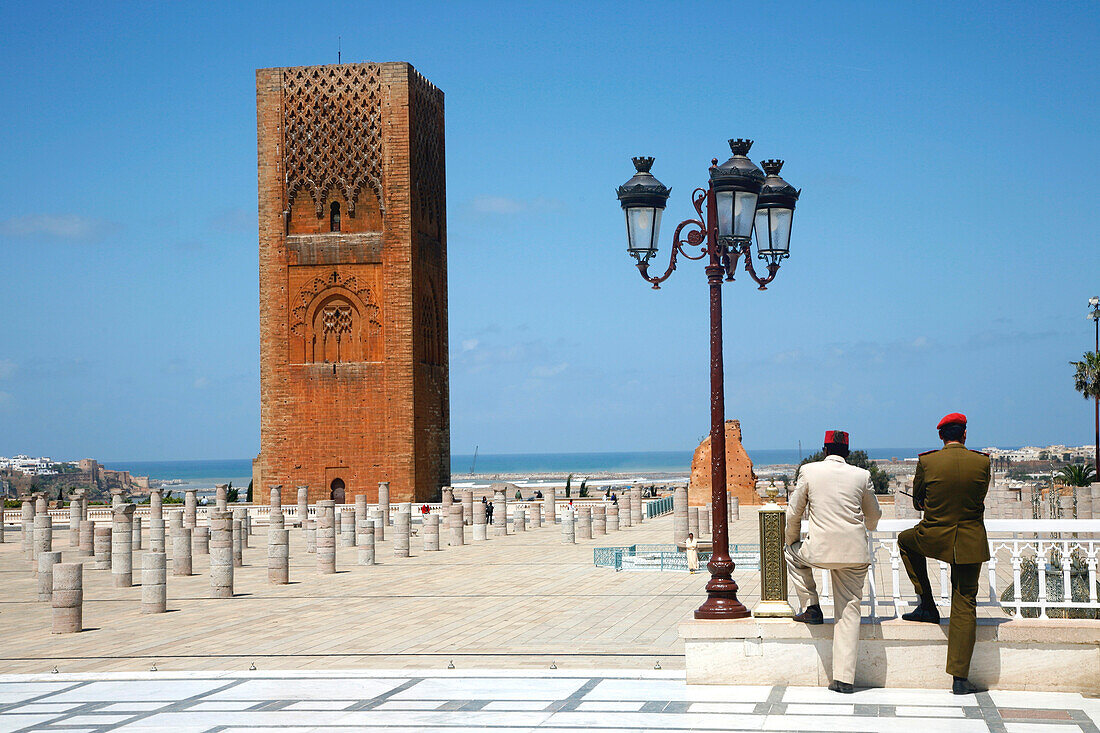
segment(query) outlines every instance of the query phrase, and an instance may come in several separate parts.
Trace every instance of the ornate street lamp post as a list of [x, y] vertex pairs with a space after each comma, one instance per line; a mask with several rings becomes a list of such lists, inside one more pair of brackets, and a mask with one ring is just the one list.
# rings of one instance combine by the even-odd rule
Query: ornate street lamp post
[[[712, 159], [708, 188], [693, 191], [692, 201], [699, 218], [683, 220], [675, 230], [668, 268], [661, 276], [650, 276], [648, 266], [657, 251], [661, 215], [671, 191], [650, 174], [653, 157], [633, 158], [637, 173], [618, 189], [618, 198], [627, 218], [628, 252], [635, 258], [642, 277], [656, 289], [674, 272], [678, 254], [693, 261], [708, 258], [705, 267], [710, 296], [711, 438], [712, 534], [713, 552], [707, 567], [712, 576], [706, 587], [708, 598], [694, 613], [697, 619], [732, 619], [749, 617], [750, 612], [737, 598], [737, 583], [731, 578], [734, 565], [729, 555], [727, 502], [721, 284], [733, 281], [739, 258], [743, 257], [745, 270], [763, 291], [776, 276], [782, 259], [788, 257], [793, 212], [800, 193], [780, 177], [782, 160], [766, 160], [761, 171], [747, 156], [753, 140], [736, 139], [729, 142], [733, 155], [723, 165]], [[767, 276], [758, 276], [752, 261], [752, 237], [755, 230], [758, 258], [766, 263]]]
[[[1089, 299], [1090, 312], [1088, 316], [1094, 323], [1096, 333], [1095, 338], [1094, 354], [1100, 355], [1100, 296], [1094, 296]], [[1095, 440], [1095, 449], [1094, 458], [1097, 480], [1100, 481], [1100, 396], [1094, 398]]]

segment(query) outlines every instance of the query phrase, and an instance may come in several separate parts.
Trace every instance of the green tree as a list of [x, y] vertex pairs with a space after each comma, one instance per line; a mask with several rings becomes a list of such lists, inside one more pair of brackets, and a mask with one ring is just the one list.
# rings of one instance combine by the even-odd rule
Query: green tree
[[571, 491], [571, 481], [574, 474], [570, 473], [567, 478], [565, 489], [565, 497], [570, 499]]
[[249, 504], [253, 502], [253, 480], [250, 479], [247, 490], [246, 500]]
[[[888, 473], [878, 468], [869, 458], [864, 450], [852, 451], [846, 459], [847, 463], [870, 471], [874, 493], [883, 495], [889, 493], [890, 477]], [[825, 456], [824, 451], [819, 451], [802, 460], [795, 474], [795, 482], [797, 480], [801, 466], [808, 463], [824, 460]]]
[[238, 501], [239, 496], [239, 492], [237, 489], [233, 488], [232, 481], [230, 481], [227, 487], [227, 495], [226, 499], [227, 503], [234, 503]]
[[1084, 487], [1088, 486], [1092, 483], [1095, 473], [1094, 465], [1086, 464], [1063, 466], [1057, 474], [1067, 486], [1076, 487]]
[[579, 497], [583, 498], [588, 497], [588, 490], [586, 485], [587, 483], [587, 478], [582, 480], [579, 490]]

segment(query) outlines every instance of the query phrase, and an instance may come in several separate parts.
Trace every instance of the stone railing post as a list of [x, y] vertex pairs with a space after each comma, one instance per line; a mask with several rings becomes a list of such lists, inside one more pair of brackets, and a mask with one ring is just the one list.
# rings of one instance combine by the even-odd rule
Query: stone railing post
[[82, 573], [83, 567], [81, 563], [60, 563], [53, 567], [53, 590], [51, 600], [52, 610], [52, 634], [75, 633], [82, 631]]
[[135, 508], [133, 504], [128, 503], [112, 508], [112, 535], [111, 566], [113, 583], [115, 587], [133, 587], [133, 576], [132, 519]]
[[760, 600], [753, 610], [753, 615], [759, 617], [777, 617], [786, 618], [794, 616], [794, 612], [788, 601], [788, 580], [786, 563], [784, 558], [785, 530], [785, 508], [776, 503], [774, 489], [769, 489], [769, 501], [759, 509], [760, 573]]
[[233, 598], [234, 572], [233, 522], [230, 512], [214, 508], [209, 514], [209, 550], [211, 598]]
[[[141, 614], [166, 613], [166, 558], [165, 553], [151, 551], [144, 553], [142, 560], [142, 579]], [[184, 533], [190, 534], [190, 529], [183, 529]], [[190, 560], [190, 555], [188, 555], [188, 565]], [[178, 558], [173, 561], [178, 564]]]

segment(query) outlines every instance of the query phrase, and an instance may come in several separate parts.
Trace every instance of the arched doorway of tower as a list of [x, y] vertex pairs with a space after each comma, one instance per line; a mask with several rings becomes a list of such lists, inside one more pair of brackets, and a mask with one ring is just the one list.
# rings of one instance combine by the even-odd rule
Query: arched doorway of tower
[[345, 504], [345, 482], [340, 478], [336, 478], [332, 480], [330, 487], [331, 491], [330, 498], [337, 504]]

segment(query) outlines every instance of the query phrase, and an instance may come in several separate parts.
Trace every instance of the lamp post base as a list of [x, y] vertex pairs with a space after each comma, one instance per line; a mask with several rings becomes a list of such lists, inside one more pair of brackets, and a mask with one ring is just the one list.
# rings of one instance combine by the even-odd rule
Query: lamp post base
[[739, 619], [751, 617], [751, 613], [737, 598], [738, 585], [732, 579], [712, 578], [707, 587], [708, 598], [694, 613], [694, 619]]

